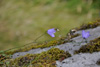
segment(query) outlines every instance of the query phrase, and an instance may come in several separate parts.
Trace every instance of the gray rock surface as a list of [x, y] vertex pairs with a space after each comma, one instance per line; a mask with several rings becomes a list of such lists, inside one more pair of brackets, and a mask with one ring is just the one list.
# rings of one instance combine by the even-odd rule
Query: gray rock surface
[[[73, 43], [71, 42], [60, 45], [56, 46], [53, 46], [55, 47], [65, 51], [69, 51], [69, 53], [71, 53], [73, 55], [74, 50], [78, 50], [81, 46], [87, 44], [84, 42], [85, 43], [81, 43], [83, 39], [81, 35], [79, 36], [74, 38], [71, 40], [77, 41]], [[53, 47], [47, 47], [49, 48], [42, 48], [44, 49], [38, 48], [39, 49], [34, 49], [24, 52], [18, 52], [13, 54], [12, 57], [12, 58], [16, 58], [20, 56], [23, 56], [27, 54], [33, 54], [40, 53], [44, 51], [46, 51], [52, 48]], [[90, 31], [90, 35], [92, 35], [87, 39], [88, 43], [89, 41], [94, 39], [100, 37], [100, 33], [99, 35], [100, 31], [100, 27], [96, 27], [98, 28], [90, 29], [89, 29], [85, 31]], [[82, 31], [78, 31], [74, 34], [78, 34], [76, 33], [81, 34]], [[79, 45], [79, 43], [80, 43], [80, 44]]]
[[96, 64], [97, 60], [100, 59], [100, 52], [95, 52], [91, 54], [87, 53], [82, 54], [82, 53], [75, 55], [74, 55], [71, 57], [62, 61], [63, 62], [56, 61], [57, 67], [100, 67], [100, 66]]
[[[82, 35], [79, 36], [72, 39], [72, 40], [76, 42], [72, 43], [74, 42], [69, 42], [61, 45], [53, 46], [55, 47], [65, 51], [67, 51], [73, 56], [71, 57], [66, 59], [62, 62], [66, 62], [64, 63], [57, 61], [56, 64], [57, 62], [57, 67], [61, 67], [59, 66], [66, 67], [100, 67], [100, 66], [99, 66], [95, 64], [98, 58], [99, 60], [100, 56], [100, 52], [96, 52], [92, 54], [87, 53], [74, 55], [73, 52], [74, 54], [74, 50], [78, 50], [81, 46], [87, 44], [84, 42], [82, 42], [83, 38], [82, 39]], [[26, 52], [18, 52], [14, 54], [13, 54], [12, 58], [16, 58], [20, 56], [22, 56], [28, 54], [35, 54], [40, 53], [44, 51], [46, 51], [52, 48], [52, 46], [50, 47], [41, 49], [41, 48], [36, 49], [32, 49]], [[84, 31], [90, 31], [90, 35], [91, 35], [87, 40], [88, 43], [89, 41], [94, 39], [100, 37], [100, 26], [98, 27], [97, 27], [93, 29], [88, 29]], [[82, 31], [80, 31], [82, 30], [78, 31], [74, 34], [78, 34], [76, 33], [81, 34]]]

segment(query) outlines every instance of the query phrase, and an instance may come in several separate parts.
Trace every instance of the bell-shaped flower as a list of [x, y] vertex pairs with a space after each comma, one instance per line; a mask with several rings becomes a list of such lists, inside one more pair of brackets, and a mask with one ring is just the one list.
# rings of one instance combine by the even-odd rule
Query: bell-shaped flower
[[82, 36], [85, 40], [86, 39], [90, 36], [90, 32], [89, 31], [87, 32], [86, 33], [83, 29], [82, 34]]
[[54, 33], [56, 32], [56, 29], [54, 28], [50, 29], [46, 32], [52, 37], [55, 37]]

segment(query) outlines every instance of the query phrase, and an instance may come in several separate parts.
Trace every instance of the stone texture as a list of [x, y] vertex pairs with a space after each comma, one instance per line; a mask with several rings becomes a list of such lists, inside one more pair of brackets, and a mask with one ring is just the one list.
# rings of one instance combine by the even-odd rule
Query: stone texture
[[[61, 45], [55, 46], [53, 46], [62, 50], [67, 51], [73, 56], [69, 58], [64, 60], [64, 61], [61, 62], [57, 61], [56, 64], [57, 62], [57, 67], [61, 67], [59, 66], [66, 67], [100, 67], [100, 66], [97, 65], [96, 62], [98, 58], [99, 60], [100, 56], [100, 52], [96, 52], [92, 54], [88, 53], [74, 55], [73, 52], [74, 54], [74, 50], [78, 50], [81, 46], [87, 44], [85, 42], [81, 43], [83, 39], [82, 36], [82, 35], [79, 36], [72, 39], [72, 40], [76, 42], [69, 42]], [[40, 49], [42, 48], [34, 49], [30, 50], [26, 52], [20, 52], [13, 54], [12, 58], [16, 58], [20, 56], [22, 56], [28, 54], [35, 54], [40, 53], [44, 51], [46, 51], [52, 48], [52, 45], [51, 47]], [[91, 35], [87, 40], [88, 43], [89, 41], [94, 39], [100, 37], [100, 26], [98, 27], [97, 27], [93, 29], [88, 29], [84, 31], [90, 31], [90, 35]], [[81, 34], [82, 31], [81, 29], [80, 31], [78, 31], [75, 33], [73, 34], [78, 34], [76, 33]]]

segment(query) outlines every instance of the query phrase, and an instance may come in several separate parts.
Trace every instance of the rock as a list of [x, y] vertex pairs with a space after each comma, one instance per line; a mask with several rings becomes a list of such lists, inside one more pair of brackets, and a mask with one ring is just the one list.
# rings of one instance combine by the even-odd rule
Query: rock
[[[53, 47], [58, 48], [62, 50], [67, 51], [72, 55], [73, 55], [75, 50], [78, 50], [81, 46], [87, 44], [85, 42], [81, 43], [83, 39], [81, 35], [79, 36], [78, 36], [72, 39], [72, 40], [76, 42], [70, 42], [60, 45], [55, 46]], [[35, 54], [40, 53], [44, 51], [46, 51], [52, 48], [52, 45], [51, 47], [40, 49], [42, 48], [32, 49], [28, 51], [24, 52], [22, 52], [14, 53], [12, 56], [12, 58], [16, 58], [20, 56], [23, 56], [27, 54]], [[100, 31], [100, 26], [93, 29], [89, 29], [84, 31], [90, 31], [90, 35], [91, 35], [87, 40], [88, 43], [90, 40], [94, 40], [96, 38], [100, 37], [100, 33], [99, 35]], [[74, 33], [76, 34], [81, 34], [82, 31], [81, 30], [76, 32]]]
[[96, 63], [97, 61], [100, 57], [100, 52], [96, 52], [91, 54], [90, 53], [86, 53], [82, 54], [82, 53], [75, 55], [74, 55], [71, 57], [62, 61], [63, 62], [56, 61], [57, 65], [57, 67], [61, 67], [59, 66], [63, 67], [100, 67], [100, 66], [98, 66]]
[[[62, 50], [67, 51], [73, 56], [71, 57], [66, 59], [64, 58], [63, 60], [59, 61], [60, 60], [56, 61], [56, 63], [57, 67], [100, 67], [99, 65], [96, 65], [99, 63], [98, 59], [100, 59], [100, 52], [95, 52], [91, 54], [89, 53], [82, 53], [74, 55], [74, 51], [77, 50], [79, 50], [81, 46], [85, 45], [86, 43], [87, 42], [83, 42], [82, 43], [83, 39], [81, 35], [79, 36], [78, 36], [74, 38], [72, 38], [72, 42], [69, 42], [61, 45], [53, 46], [53, 47], [58, 48]], [[51, 47], [41, 49], [41, 48], [36, 49], [32, 49], [26, 52], [20, 52], [13, 54], [12, 58], [16, 58], [20, 56], [22, 56], [28, 54], [35, 54], [40, 53], [44, 51], [46, 51], [52, 48], [52, 45]], [[90, 31], [90, 35], [91, 35], [87, 40], [88, 44], [91, 40], [95, 40], [93, 39], [100, 37], [100, 26], [92, 29], [88, 29], [84, 31]], [[78, 31], [73, 34], [81, 34], [82, 30]]]

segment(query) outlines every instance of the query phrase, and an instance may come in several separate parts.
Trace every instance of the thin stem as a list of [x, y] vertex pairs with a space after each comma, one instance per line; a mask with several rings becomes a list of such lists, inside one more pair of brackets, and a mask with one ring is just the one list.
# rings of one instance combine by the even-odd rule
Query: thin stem
[[46, 34], [46, 32], [44, 33], [38, 37], [32, 42], [26, 44], [22, 46], [12, 48], [4, 51], [4, 52], [17, 48], [23, 47], [30, 44], [35, 43], [36, 43], [37, 40], [45, 34]]
[[85, 39], [85, 43], [87, 43], [87, 39]]
[[34, 42], [35, 42], [41, 37], [45, 34], [46, 34], [46, 32], [44, 33], [35, 39]]

